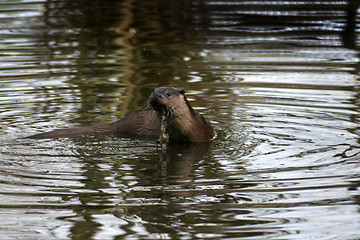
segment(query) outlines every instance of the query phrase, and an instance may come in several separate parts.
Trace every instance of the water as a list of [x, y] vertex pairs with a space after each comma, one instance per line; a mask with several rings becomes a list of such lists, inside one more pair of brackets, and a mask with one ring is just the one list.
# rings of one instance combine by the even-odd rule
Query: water
[[[0, 144], [0, 239], [227, 239], [360, 239], [359, 108], [359, 42], [355, 24], [359, 19], [356, 3], [337, 2], [258, 1], [254, 2], [170, 1], [135, 2], [131, 1], [15, 1], [2, 1], [0, 5]], [[174, 145], [165, 153], [158, 152], [154, 142], [100, 136], [39, 140], [20, 139], [26, 136], [55, 129], [109, 122], [136, 111], [141, 110], [152, 88], [159, 86], [173, 86], [186, 88], [188, 98], [193, 106], [213, 123], [218, 136], [212, 144]]]

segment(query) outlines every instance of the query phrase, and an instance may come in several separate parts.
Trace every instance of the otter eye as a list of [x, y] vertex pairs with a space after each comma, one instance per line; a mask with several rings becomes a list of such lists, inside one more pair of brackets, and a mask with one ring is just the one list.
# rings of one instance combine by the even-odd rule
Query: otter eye
[[165, 94], [169, 97], [172, 95], [170, 94], [172, 93], [168, 92]]

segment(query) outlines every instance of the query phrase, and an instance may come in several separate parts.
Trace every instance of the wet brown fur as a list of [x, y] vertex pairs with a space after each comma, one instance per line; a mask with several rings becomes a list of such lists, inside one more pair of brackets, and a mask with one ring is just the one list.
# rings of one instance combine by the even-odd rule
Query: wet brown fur
[[193, 110], [186, 98], [183, 90], [179, 90], [175, 88], [165, 87], [161, 87], [154, 90], [149, 99], [149, 104], [154, 110], [143, 111], [131, 114], [122, 119], [112, 123], [83, 127], [64, 129], [60, 129], [49, 132], [37, 134], [26, 138], [36, 139], [51, 138], [72, 137], [84, 135], [109, 135], [126, 136], [140, 138], [156, 139], [160, 137], [161, 120], [164, 115], [167, 123], [167, 131], [170, 142], [199, 142], [210, 141], [214, 135], [213, 129], [210, 123], [200, 114]]

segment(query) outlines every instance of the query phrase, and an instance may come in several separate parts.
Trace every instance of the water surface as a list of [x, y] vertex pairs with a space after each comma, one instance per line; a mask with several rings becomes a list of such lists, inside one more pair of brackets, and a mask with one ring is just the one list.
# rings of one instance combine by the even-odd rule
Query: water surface
[[[359, 20], [356, 2], [322, 1], [313, 2], [281, 1], [270, 2], [158, 1], [145, 2], [129, 1], [5, 1], [0, 4], [0, 142], [0, 239], [227, 239], [360, 239], [359, 108], [359, 42], [355, 23]], [[60, 139], [32, 140], [21, 137], [56, 129], [110, 122], [142, 109], [153, 86], [185, 87], [190, 103], [213, 123], [218, 137], [210, 144], [174, 145], [164, 153], [157, 151], [155, 142], [105, 136], [88, 136]]]

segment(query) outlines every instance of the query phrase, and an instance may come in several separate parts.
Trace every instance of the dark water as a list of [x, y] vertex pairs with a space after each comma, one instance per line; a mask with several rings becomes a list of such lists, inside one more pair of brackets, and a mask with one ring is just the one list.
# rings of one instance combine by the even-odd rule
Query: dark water
[[[0, 2], [0, 239], [306, 239], [360, 239], [360, 206], [359, 41], [359, 18], [357, 1], [221, 1], [72, 1], [68, 0], [28, 1], [6, 1]], [[153, 86], [185, 87], [191, 104], [212, 122], [217, 132], [217, 139], [210, 145], [174, 145], [165, 153], [158, 152], [154, 142], [106, 137], [83, 137], [34, 141], [21, 137], [54, 129], [115, 121], [125, 115], [142, 109]]]

